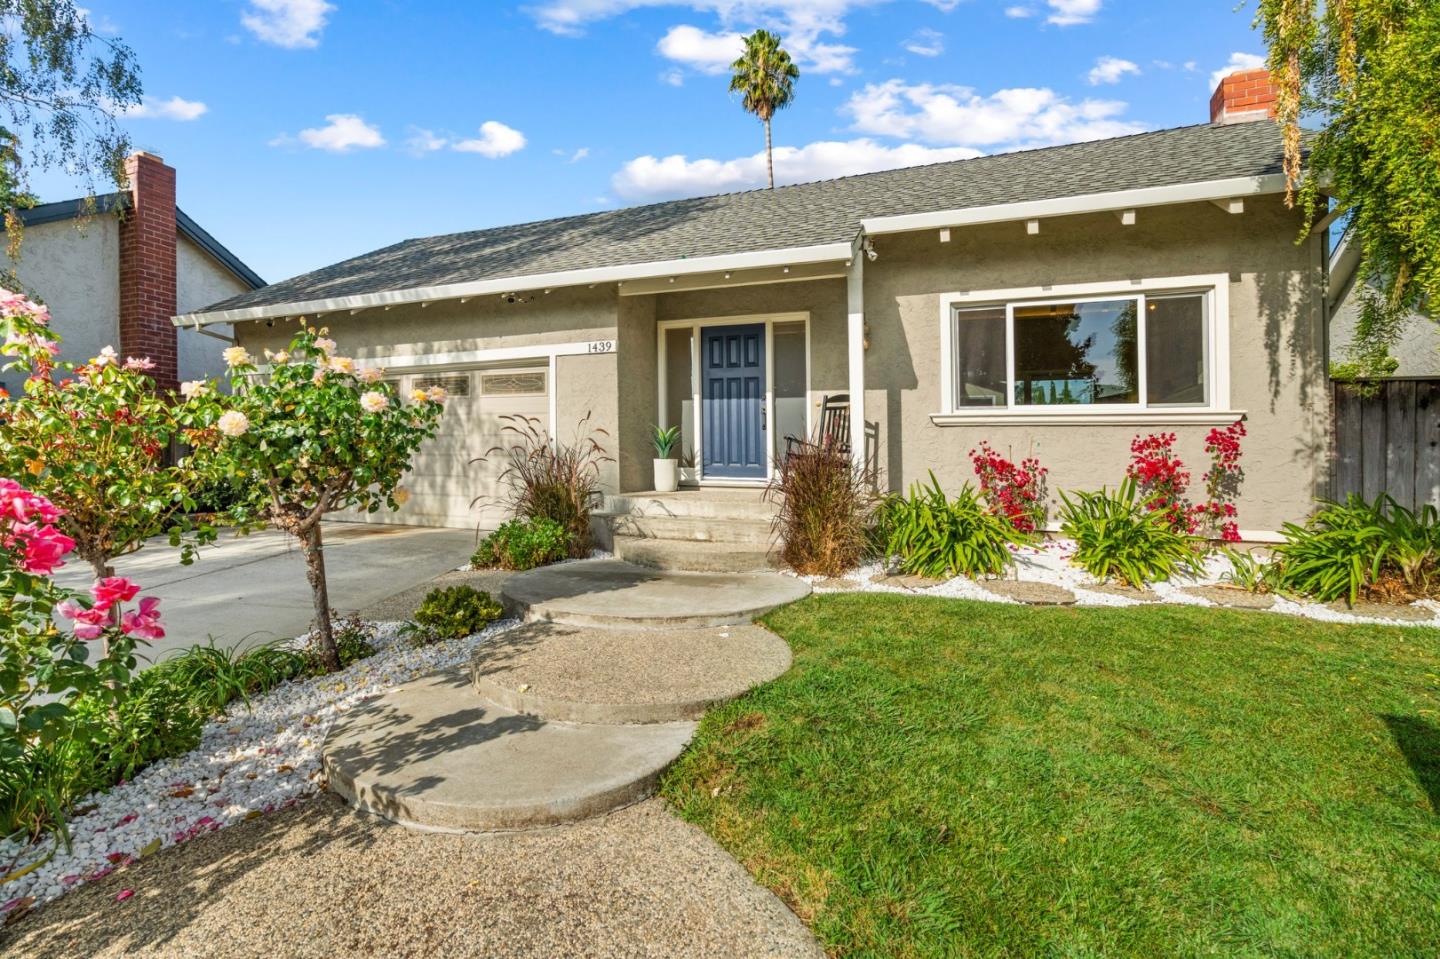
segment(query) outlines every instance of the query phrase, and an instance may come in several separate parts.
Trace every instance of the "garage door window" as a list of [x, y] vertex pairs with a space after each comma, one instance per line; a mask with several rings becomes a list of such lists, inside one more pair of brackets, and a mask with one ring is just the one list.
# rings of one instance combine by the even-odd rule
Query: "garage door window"
[[468, 375], [461, 374], [459, 375], [429, 376], [416, 376], [413, 382], [413, 389], [428, 390], [435, 387], [440, 387], [450, 396], [466, 396], [470, 394], [470, 379]]
[[488, 396], [513, 395], [540, 395], [546, 393], [546, 374], [543, 370], [531, 372], [515, 372], [483, 374], [481, 378], [481, 394]]

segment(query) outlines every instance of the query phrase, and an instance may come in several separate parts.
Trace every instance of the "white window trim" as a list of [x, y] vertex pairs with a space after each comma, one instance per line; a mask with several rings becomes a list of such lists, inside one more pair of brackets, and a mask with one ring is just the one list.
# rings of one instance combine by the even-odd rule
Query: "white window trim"
[[[1243, 417], [1244, 411], [1231, 409], [1229, 275], [1224, 273], [1012, 288], [948, 292], [939, 297], [940, 369], [940, 409], [929, 417], [938, 426], [1003, 424], [1010, 425], [1139, 425], [1162, 424], [1191, 425], [1225, 425]], [[1209, 401], [1206, 406], [1101, 409], [1092, 404], [1058, 407], [961, 408], [955, 405], [954, 384], [955, 362], [952, 315], [955, 308], [1005, 305], [1007, 312], [1006, 336], [1007, 396], [1013, 376], [1013, 306], [1078, 299], [1092, 300], [1176, 292], [1202, 292], [1208, 296], [1207, 367]], [[1137, 334], [1137, 349], [1144, 355], [1144, 323]], [[1141, 363], [1142, 398], [1145, 373]]]

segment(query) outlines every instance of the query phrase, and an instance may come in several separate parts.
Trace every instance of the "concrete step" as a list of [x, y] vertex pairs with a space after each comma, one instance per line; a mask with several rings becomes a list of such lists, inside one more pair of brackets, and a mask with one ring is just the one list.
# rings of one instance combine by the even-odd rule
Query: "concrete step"
[[627, 513], [611, 517], [611, 528], [615, 536], [694, 542], [735, 543], [767, 548], [774, 540], [771, 521], [767, 519], [705, 517], [684, 515], [674, 516]]
[[617, 535], [614, 539], [614, 550], [616, 557], [626, 562], [661, 570], [703, 572], [751, 572], [768, 570], [779, 565], [778, 558], [774, 557], [770, 546], [740, 543], [686, 541]]
[[762, 500], [761, 489], [694, 489], [668, 493], [643, 492], [605, 496], [602, 512], [612, 515], [628, 514], [646, 516], [684, 516], [752, 520], [769, 524], [776, 512], [776, 504]]
[[791, 651], [783, 639], [759, 625], [664, 630], [564, 626], [551, 623], [527, 623], [480, 645], [472, 656], [470, 674], [475, 691], [484, 698], [519, 712], [549, 720], [585, 723], [656, 723], [698, 720], [709, 706], [734, 698], [784, 673], [791, 665]]
[[606, 812], [651, 796], [660, 773], [682, 752], [696, 728], [690, 722], [639, 725], [562, 724], [522, 714], [476, 695], [466, 672], [450, 671], [419, 680], [355, 708], [334, 724], [323, 747], [323, 764], [330, 788], [360, 808], [403, 825], [435, 831], [476, 832], [520, 829], [569, 822]]
[[612, 626], [649, 629], [696, 628], [749, 623], [771, 610], [806, 597], [812, 591], [805, 581], [768, 572], [732, 573], [706, 573], [663, 571], [615, 560], [596, 560], [555, 565], [515, 575], [506, 580], [501, 592], [508, 609], [526, 619], [580, 626]]

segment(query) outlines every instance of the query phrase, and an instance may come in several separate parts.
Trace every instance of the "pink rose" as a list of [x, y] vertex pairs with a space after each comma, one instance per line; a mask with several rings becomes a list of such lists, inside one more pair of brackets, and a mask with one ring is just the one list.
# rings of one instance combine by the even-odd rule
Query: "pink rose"
[[155, 640], [164, 638], [165, 632], [161, 626], [158, 609], [159, 599], [154, 597], [146, 597], [141, 599], [137, 610], [126, 614], [122, 617], [121, 628], [129, 636], [140, 639]]
[[127, 578], [123, 577], [108, 577], [94, 584], [91, 588], [91, 592], [97, 606], [107, 609], [116, 602], [127, 602], [135, 597], [140, 591], [140, 586]]
[[108, 610], [97, 608], [86, 609], [75, 601], [67, 599], [56, 605], [56, 612], [64, 618], [73, 621], [75, 634], [79, 639], [88, 641], [100, 638], [108, 624]]

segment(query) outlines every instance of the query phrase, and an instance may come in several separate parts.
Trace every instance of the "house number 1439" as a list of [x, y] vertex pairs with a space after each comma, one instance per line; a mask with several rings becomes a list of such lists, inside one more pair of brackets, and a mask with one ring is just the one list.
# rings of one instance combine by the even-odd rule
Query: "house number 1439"
[[606, 354], [615, 352], [616, 345], [614, 340], [598, 340], [587, 343], [587, 352], [590, 354]]

